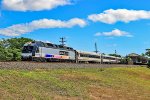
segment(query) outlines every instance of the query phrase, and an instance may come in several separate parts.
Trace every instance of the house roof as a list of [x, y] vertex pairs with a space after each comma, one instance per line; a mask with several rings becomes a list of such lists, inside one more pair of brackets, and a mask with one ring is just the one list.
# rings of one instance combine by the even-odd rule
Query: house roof
[[135, 53], [132, 53], [127, 56], [129, 57], [138, 57], [141, 56]]
[[146, 59], [147, 61], [148, 57], [145, 57], [135, 53], [132, 53], [127, 56], [129, 57], [137, 57], [142, 59]]

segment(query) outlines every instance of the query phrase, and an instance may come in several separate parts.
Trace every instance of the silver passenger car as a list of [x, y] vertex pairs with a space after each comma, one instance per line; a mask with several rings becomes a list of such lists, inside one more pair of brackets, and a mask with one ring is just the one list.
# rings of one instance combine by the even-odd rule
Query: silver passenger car
[[77, 50], [78, 58], [78, 62], [82, 62], [93, 63], [101, 63], [101, 54], [95, 53], [96, 52], [91, 52], [81, 51]]
[[120, 63], [121, 58], [120, 57], [116, 57], [107, 55], [102, 55], [102, 60], [103, 64], [116, 64]]

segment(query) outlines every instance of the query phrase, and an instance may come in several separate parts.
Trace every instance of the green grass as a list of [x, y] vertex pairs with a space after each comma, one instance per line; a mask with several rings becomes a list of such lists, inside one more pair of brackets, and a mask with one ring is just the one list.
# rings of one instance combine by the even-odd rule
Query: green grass
[[69, 68], [65, 69], [48, 69], [50, 70], [42, 69], [38, 69], [30, 71], [26, 70], [13, 70], [1, 69], [0, 72], [0, 99], [8, 100], [19, 99], [24, 99], [28, 100], [33, 99], [41, 100], [56, 99], [56, 100], [67, 99], [73, 100], [80, 99], [84, 99], [88, 100], [93, 99], [97, 100], [100, 99], [109, 100], [107, 99], [113, 100], [120, 99], [129, 100], [127, 99], [140, 100], [150, 100], [150, 69], [143, 67], [138, 67], [136, 68], [85, 68], [73, 69]]

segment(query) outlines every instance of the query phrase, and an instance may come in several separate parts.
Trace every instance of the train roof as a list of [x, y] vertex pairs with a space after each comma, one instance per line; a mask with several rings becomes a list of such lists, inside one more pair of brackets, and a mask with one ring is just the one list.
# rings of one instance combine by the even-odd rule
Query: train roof
[[100, 53], [90, 52], [87, 51], [75, 50], [79, 53], [87, 54], [96, 55], [100, 55]]
[[32, 41], [34, 42], [29, 42], [23, 45], [25, 46], [29, 46], [27, 45], [34, 46], [35, 45], [39, 47], [44, 47], [55, 48], [64, 49], [71, 50], [75, 50], [71, 47], [60, 45], [54, 44], [50, 42], [46, 42], [38, 41]]

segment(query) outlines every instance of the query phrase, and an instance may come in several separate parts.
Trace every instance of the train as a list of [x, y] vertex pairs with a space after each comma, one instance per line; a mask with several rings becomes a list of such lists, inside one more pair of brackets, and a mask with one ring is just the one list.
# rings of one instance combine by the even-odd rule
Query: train
[[49, 42], [35, 41], [24, 44], [22, 51], [22, 59], [23, 61], [28, 60], [32, 61], [47, 62], [64, 62], [81, 63], [92, 63], [109, 64], [116, 64], [120, 63], [121, 59], [120, 57], [116, 57], [102, 54], [103, 53], [87, 52], [88, 51], [75, 50], [74, 48], [66, 46], [54, 44]]

